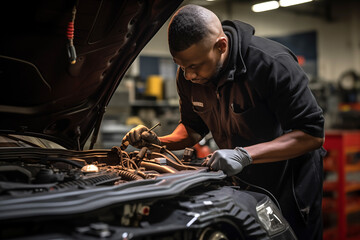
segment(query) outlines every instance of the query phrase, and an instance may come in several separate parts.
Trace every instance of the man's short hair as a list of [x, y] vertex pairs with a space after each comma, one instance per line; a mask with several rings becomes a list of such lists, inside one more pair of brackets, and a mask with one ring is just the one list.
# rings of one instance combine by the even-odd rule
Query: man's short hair
[[198, 42], [208, 35], [209, 31], [208, 32], [207, 24], [203, 16], [201, 6], [191, 5], [187, 5], [179, 10], [177, 14], [173, 17], [168, 29], [168, 40], [170, 51], [174, 51], [177, 52], [185, 50], [194, 44]]

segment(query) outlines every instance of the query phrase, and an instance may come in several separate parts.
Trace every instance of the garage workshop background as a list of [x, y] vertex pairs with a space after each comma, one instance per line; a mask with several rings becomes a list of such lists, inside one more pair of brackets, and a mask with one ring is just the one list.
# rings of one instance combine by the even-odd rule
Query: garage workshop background
[[[263, 12], [252, 12], [252, 5], [262, 1], [248, 0], [195, 0], [183, 2], [201, 5], [215, 12], [221, 20], [236, 19], [249, 23], [255, 27], [256, 35], [270, 38], [287, 46], [298, 56], [299, 62], [310, 78], [310, 87], [324, 111], [326, 122], [326, 140], [324, 146], [328, 152], [324, 162], [324, 196], [323, 200], [324, 218], [324, 239], [360, 239], [360, 0], [319, 0], [288, 7], [283, 7]], [[141, 124], [151, 127], [160, 121], [161, 127], [154, 129], [159, 135], [172, 132], [179, 120], [178, 103], [175, 82], [176, 66], [173, 62], [167, 46], [167, 22], [143, 50], [132, 65], [113, 97], [107, 109], [101, 129], [100, 139], [95, 147], [108, 148], [119, 145], [124, 134], [134, 126]], [[198, 156], [217, 149], [216, 144], [212, 141], [211, 136], [207, 136], [197, 145]]]

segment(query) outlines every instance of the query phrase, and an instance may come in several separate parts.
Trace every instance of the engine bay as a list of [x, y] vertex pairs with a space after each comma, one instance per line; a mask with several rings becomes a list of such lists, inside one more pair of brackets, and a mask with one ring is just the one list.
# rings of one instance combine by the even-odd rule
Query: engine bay
[[25, 151], [28, 149], [19, 150], [15, 153], [9, 153], [7, 157], [1, 155], [0, 162], [0, 195], [10, 195], [15, 196], [45, 192], [65, 191], [89, 188], [104, 185], [117, 185], [131, 181], [147, 179], [153, 179], [165, 174], [174, 174], [184, 170], [196, 170], [202, 167], [189, 164], [192, 157], [192, 149], [185, 149], [183, 158], [180, 160], [172, 152], [161, 146], [155, 146], [156, 150], [151, 152], [148, 147], [144, 147], [138, 151], [126, 152], [115, 146], [110, 150], [69, 151], [63, 150], [57, 150], [46, 151], [46, 149], [36, 152]]
[[[242, 191], [233, 178], [229, 178], [221, 171], [210, 171], [201, 164], [208, 158], [201, 159], [194, 156], [194, 149], [185, 149], [181, 159], [165, 147], [153, 144], [134, 151], [124, 151], [118, 145], [108, 149], [102, 149], [78, 151], [61, 148], [37, 147], [31, 142], [18, 137], [4, 142], [0, 157], [0, 222], [2, 226], [0, 233], [0, 239], [21, 239], [25, 236], [29, 239], [118, 239], [151, 240], [184, 239], [188, 240], [199, 239], [203, 240], [214, 239], [266, 239], [267, 234], [258, 216], [257, 207], [269, 202], [276, 208], [268, 196], [250, 191]], [[290, 231], [286, 231], [283, 239], [293, 239]], [[281, 229], [286, 230], [288, 225], [284, 224]]]

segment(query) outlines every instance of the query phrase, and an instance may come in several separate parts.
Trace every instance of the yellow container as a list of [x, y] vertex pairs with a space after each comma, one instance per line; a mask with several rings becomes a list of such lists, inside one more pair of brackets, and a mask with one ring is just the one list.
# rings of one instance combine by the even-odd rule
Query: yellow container
[[162, 100], [163, 98], [163, 79], [161, 76], [157, 75], [149, 75], [146, 82], [146, 89], [145, 94], [148, 96], [156, 97], [157, 100]]

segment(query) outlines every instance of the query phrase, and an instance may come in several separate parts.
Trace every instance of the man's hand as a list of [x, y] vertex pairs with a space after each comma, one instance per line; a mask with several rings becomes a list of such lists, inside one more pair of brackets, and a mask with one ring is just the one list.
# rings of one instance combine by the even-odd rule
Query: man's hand
[[122, 141], [121, 148], [123, 151], [127, 148], [129, 144], [137, 148], [141, 148], [145, 146], [149, 146], [150, 143], [160, 145], [160, 141], [155, 132], [149, 130], [146, 126], [140, 125], [138, 125], [138, 126], [130, 130], [124, 137]]
[[206, 164], [209, 167], [214, 170], [223, 170], [225, 174], [229, 175], [227, 176], [232, 176], [237, 174], [241, 172], [244, 167], [252, 163], [252, 161], [253, 161], [251, 157], [245, 149], [241, 147], [237, 147], [234, 149], [226, 149], [216, 150], [209, 159]]

